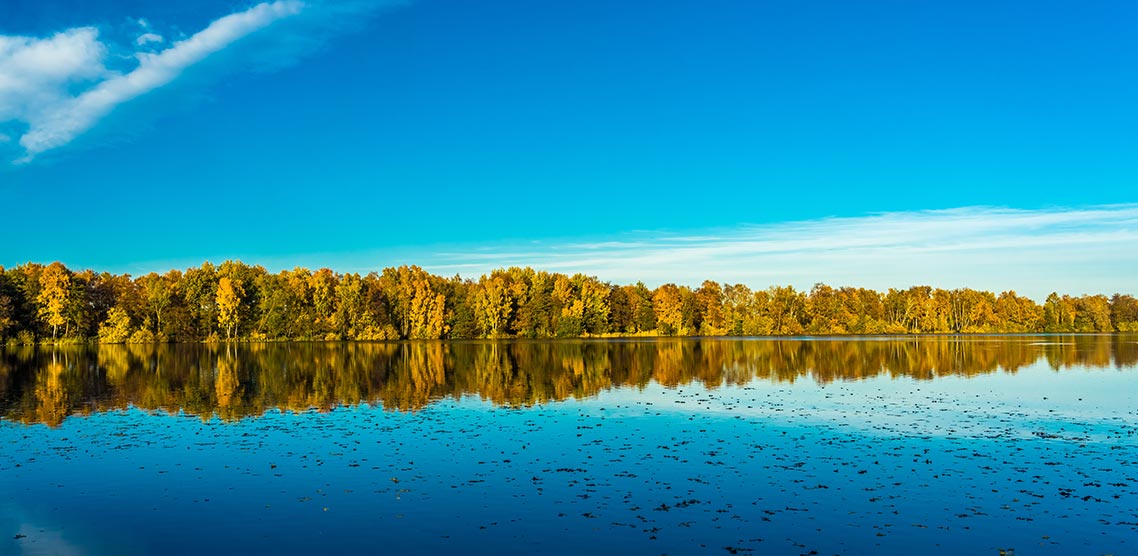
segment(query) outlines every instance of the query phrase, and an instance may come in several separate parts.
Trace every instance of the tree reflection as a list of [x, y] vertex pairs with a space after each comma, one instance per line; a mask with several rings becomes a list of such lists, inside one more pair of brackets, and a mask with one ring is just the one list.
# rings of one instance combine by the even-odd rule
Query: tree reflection
[[271, 411], [327, 411], [342, 405], [378, 404], [389, 410], [416, 411], [439, 399], [475, 396], [500, 406], [518, 407], [592, 395], [613, 387], [642, 387], [653, 381], [670, 388], [696, 382], [709, 388], [757, 381], [787, 382], [809, 379], [822, 383], [884, 376], [929, 380], [945, 376], [971, 376], [997, 372], [1014, 373], [1037, 362], [1057, 371], [1073, 367], [1104, 367], [1131, 368], [1138, 364], [1138, 344], [1133, 336], [1074, 336], [954, 337], [906, 337], [863, 340], [825, 339], [662, 339], [598, 341], [522, 341], [500, 342], [302, 343], [215, 345], [176, 344], [34, 347], [24, 346], [0, 352], [0, 416], [8, 420], [57, 426], [69, 415], [130, 407], [232, 420]]
[[237, 362], [231, 353], [230, 346], [227, 346], [226, 352], [217, 359], [217, 370], [214, 382], [214, 386], [216, 397], [217, 412], [223, 419], [241, 416], [237, 410], [241, 407], [242, 388], [237, 373]]
[[34, 391], [35, 405], [34, 420], [52, 426], [58, 426], [69, 413], [69, 391], [65, 384], [63, 375], [66, 368], [60, 359], [60, 355], [53, 350], [50, 360], [41, 371], [37, 374]]

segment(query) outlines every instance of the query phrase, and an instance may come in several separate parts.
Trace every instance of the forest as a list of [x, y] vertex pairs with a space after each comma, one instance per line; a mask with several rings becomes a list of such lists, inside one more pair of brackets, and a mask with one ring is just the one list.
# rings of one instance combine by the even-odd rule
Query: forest
[[90, 270], [73, 271], [61, 263], [28, 263], [0, 271], [0, 341], [10, 344], [59, 343], [146, 343], [163, 342], [396, 340], [411, 339], [556, 338], [627, 336], [765, 336], [977, 333], [1138, 332], [1138, 301], [1131, 295], [1049, 295], [1042, 305], [1013, 291], [995, 293], [964, 288], [948, 290], [923, 285], [885, 291], [817, 284], [807, 292], [780, 285], [754, 291], [746, 285], [705, 281], [697, 288], [667, 283], [653, 289], [642, 284], [614, 285], [583, 274], [569, 275], [515, 267], [496, 270], [476, 280], [433, 275], [416, 266], [402, 266], [364, 275], [300, 268], [274, 273], [235, 260], [137, 277]]

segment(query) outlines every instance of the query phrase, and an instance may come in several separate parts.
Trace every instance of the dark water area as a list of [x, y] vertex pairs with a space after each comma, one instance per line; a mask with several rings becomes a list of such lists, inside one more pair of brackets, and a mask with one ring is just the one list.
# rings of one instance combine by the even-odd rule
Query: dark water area
[[390, 552], [528, 554], [919, 554], [923, 553], [1126, 554], [1138, 553], [1138, 335], [985, 336], [842, 339], [667, 339], [525, 342], [314, 343], [7, 348], [0, 352], [0, 554], [137, 554]]

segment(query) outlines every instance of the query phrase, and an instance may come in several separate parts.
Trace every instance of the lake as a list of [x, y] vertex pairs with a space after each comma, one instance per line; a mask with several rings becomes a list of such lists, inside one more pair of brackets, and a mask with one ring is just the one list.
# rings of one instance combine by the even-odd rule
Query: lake
[[0, 356], [0, 554], [26, 555], [406, 553], [593, 554], [1133, 554], [1138, 545], [1138, 335], [1093, 336], [956, 336], [843, 339], [651, 339], [551, 341], [79, 346], [5, 348]]

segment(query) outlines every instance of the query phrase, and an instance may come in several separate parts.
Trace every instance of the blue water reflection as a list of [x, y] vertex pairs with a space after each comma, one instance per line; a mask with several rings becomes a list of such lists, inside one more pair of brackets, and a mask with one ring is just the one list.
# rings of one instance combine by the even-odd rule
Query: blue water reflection
[[4, 419], [0, 424], [0, 554], [119, 554], [407, 552], [666, 554], [711, 553], [837, 554], [992, 553], [1011, 548], [1022, 554], [1132, 553], [1138, 545], [1138, 388], [1133, 339], [1115, 336], [1066, 338], [1058, 346], [1044, 338], [1006, 337], [873, 341], [701, 340], [550, 343], [395, 344], [363, 349], [339, 345], [120, 347], [75, 351], [5, 352], [1, 369]]

